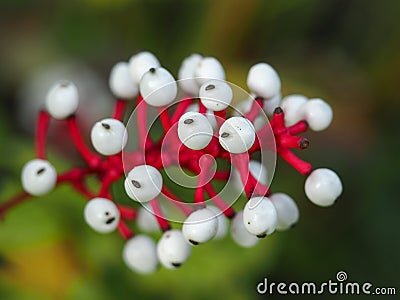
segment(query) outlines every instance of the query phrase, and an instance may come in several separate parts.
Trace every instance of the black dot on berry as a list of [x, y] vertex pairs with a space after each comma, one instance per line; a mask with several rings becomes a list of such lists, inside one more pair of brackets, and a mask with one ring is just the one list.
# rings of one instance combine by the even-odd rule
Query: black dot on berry
[[181, 266], [183, 264], [179, 263], [171, 263], [171, 265], [177, 268]]
[[206, 91], [211, 90], [215, 88], [215, 85], [210, 84], [206, 86], [205, 89]]
[[151, 68], [149, 70], [151, 73], [155, 73], [156, 69], [155, 68]]
[[107, 210], [105, 213], [106, 216], [110, 215], [110, 214]]
[[37, 175], [40, 175], [45, 172], [46, 169], [44, 168], [39, 168], [41, 169], [37, 170], [36, 174], [37, 172]]
[[189, 241], [189, 242], [194, 245], [199, 245], [199, 242], [191, 240], [190, 238]]
[[101, 124], [105, 129], [109, 130], [111, 128], [109, 124], [105, 123], [101, 123]]

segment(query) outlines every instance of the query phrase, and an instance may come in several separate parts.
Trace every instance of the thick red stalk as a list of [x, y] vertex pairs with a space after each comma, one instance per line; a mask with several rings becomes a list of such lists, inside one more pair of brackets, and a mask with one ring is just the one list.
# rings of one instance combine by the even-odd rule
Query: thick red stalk
[[245, 118], [246, 118], [252, 122], [255, 120], [259, 113], [262, 109], [263, 105], [263, 102], [261, 98], [256, 98], [252, 103], [252, 105], [250, 111], [245, 114]]
[[36, 131], [35, 141], [36, 157], [41, 159], [45, 159], [46, 157], [46, 139], [49, 125], [50, 121], [50, 116], [48, 112], [43, 110], [42, 109], [39, 113], [37, 120]]
[[188, 108], [192, 103], [193, 99], [191, 98], [185, 98], [179, 102], [171, 119], [172, 124], [173, 124], [179, 121], [180, 117], [185, 113]]
[[219, 196], [213, 188], [211, 183], [207, 183], [209, 184], [206, 184], [205, 189], [210, 198], [211, 201], [223, 212], [225, 216], [229, 218], [233, 218], [235, 214], [235, 212], [233, 208], [229, 205], [220, 197]]
[[172, 123], [169, 115], [168, 108], [166, 107], [158, 107], [159, 114], [160, 120], [164, 129], [165, 133], [166, 132], [171, 128], [171, 126]]
[[99, 167], [101, 160], [100, 156], [99, 156], [91, 151], [86, 145], [82, 137], [79, 129], [77, 124], [76, 117], [75, 115], [71, 115], [67, 120], [68, 127], [70, 135], [75, 146], [78, 151], [85, 161], [86, 161], [90, 168], [95, 169]]
[[280, 156], [291, 165], [300, 173], [303, 175], [307, 175], [308, 174], [312, 171], [312, 167], [309, 163], [302, 160], [292, 153], [289, 149], [283, 148], [278, 148], [277, 151]]
[[123, 220], [120, 220], [118, 224], [118, 230], [121, 236], [126, 240], [127, 240], [134, 236], [133, 232], [126, 224]]
[[117, 99], [115, 103], [114, 110], [113, 115], [112, 113], [112, 118], [122, 121], [124, 116], [125, 111], [127, 106], [127, 101], [123, 99]]
[[159, 225], [161, 230], [164, 232], [170, 229], [171, 229], [171, 227], [169, 223], [165, 217], [164, 216], [160, 206], [159, 205], [158, 200], [159, 199], [155, 198], [151, 200], [150, 203], [152, 207], [153, 213]]
[[166, 197], [167, 197], [169, 201], [170, 201], [179, 209], [186, 215], [190, 215], [192, 213], [192, 209], [189, 205], [185, 203], [175, 195], [164, 185], [162, 188], [162, 194]]

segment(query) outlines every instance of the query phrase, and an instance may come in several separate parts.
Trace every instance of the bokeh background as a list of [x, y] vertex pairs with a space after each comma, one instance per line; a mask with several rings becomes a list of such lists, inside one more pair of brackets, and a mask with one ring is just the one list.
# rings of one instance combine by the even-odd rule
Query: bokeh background
[[[194, 249], [191, 259], [180, 270], [170, 271], [161, 269], [153, 275], [139, 276], [124, 267], [121, 257], [123, 242], [117, 234], [102, 236], [90, 230], [82, 218], [83, 200], [68, 187], [64, 187], [45, 197], [35, 199], [11, 211], [0, 224], [0, 299], [132, 299], [136, 298], [191, 299], [221, 298], [238, 299], [265, 297], [257, 295], [256, 285], [266, 277], [271, 281], [320, 282], [334, 279], [339, 270], [347, 271], [349, 281], [370, 282], [375, 286], [396, 287], [400, 293], [399, 184], [399, 146], [400, 22], [400, 2], [396, 0], [271, 0], [171, 1], [87, 0], [79, 1], [21, 0], [1, 0], [0, 9], [0, 202], [20, 190], [19, 173], [24, 163], [33, 157], [34, 109], [44, 96], [50, 84], [61, 77], [68, 78], [79, 83], [84, 103], [80, 108], [90, 114], [81, 122], [87, 136], [92, 121], [107, 114], [112, 102], [107, 85], [109, 70], [115, 62], [127, 59], [138, 50], [149, 50], [155, 53], [163, 64], [175, 74], [183, 58], [194, 52], [217, 57], [225, 66], [228, 80], [244, 87], [248, 68], [256, 62], [265, 61], [277, 68], [283, 83], [283, 94], [302, 93], [311, 97], [322, 97], [332, 105], [335, 114], [333, 125], [324, 133], [309, 133], [311, 147], [301, 155], [318, 167], [331, 167], [339, 173], [344, 184], [344, 192], [337, 204], [328, 209], [316, 207], [306, 199], [303, 190], [304, 179], [280, 160], [272, 185], [273, 191], [284, 191], [296, 198], [301, 211], [301, 220], [294, 230], [272, 235], [252, 249], [242, 249], [229, 238]], [[72, 163], [78, 163], [63, 139], [53, 135], [50, 159], [61, 169]], [[323, 298], [347, 299], [352, 297], [327, 295]]]

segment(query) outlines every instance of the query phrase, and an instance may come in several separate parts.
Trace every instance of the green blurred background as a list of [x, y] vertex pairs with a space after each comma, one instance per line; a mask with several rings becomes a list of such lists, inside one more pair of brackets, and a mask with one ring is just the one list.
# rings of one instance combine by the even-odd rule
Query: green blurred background
[[[196, 248], [187, 264], [179, 270], [169, 271], [162, 269], [151, 276], [140, 276], [128, 270], [121, 261], [122, 241], [117, 234], [101, 236], [90, 230], [84, 223], [82, 216], [84, 201], [67, 187], [25, 204], [10, 212], [0, 226], [0, 299], [131, 299], [135, 298], [192, 299], [220, 298], [239, 299], [265, 297], [257, 295], [256, 285], [266, 277], [271, 281], [301, 282], [333, 280], [339, 270], [347, 271], [349, 281], [370, 282], [375, 286], [396, 287], [400, 293], [399, 184], [399, 136], [400, 22], [400, 2], [396, 0], [325, 0], [169, 1], [90, 0], [68, 1], [1, 0], [0, 10], [0, 201], [20, 191], [19, 172], [25, 161], [33, 157], [32, 121], [19, 113], [30, 105], [29, 98], [35, 81], [44, 70], [72, 64], [78, 67], [76, 73], [94, 76], [108, 96], [107, 80], [110, 67], [119, 60], [126, 60], [138, 50], [149, 50], [155, 53], [163, 64], [175, 74], [182, 59], [195, 51], [219, 58], [226, 68], [228, 80], [244, 87], [248, 68], [256, 62], [265, 61], [277, 68], [283, 83], [283, 94], [302, 93], [311, 97], [322, 97], [332, 105], [335, 115], [333, 125], [324, 133], [308, 133], [312, 147], [300, 155], [318, 167], [331, 167], [339, 173], [344, 184], [344, 192], [337, 204], [328, 209], [316, 207], [306, 199], [303, 190], [304, 179], [280, 160], [272, 185], [273, 191], [285, 191], [298, 201], [302, 219], [292, 231], [272, 235], [252, 249], [243, 249], [235, 245], [230, 238]], [[54, 137], [51, 158], [59, 169], [69, 167], [68, 158], [77, 163]], [[352, 297], [327, 295], [323, 298], [348, 298]], [[92, 102], [93, 107], [108, 105]], [[100, 90], [92, 85], [93, 94]]]

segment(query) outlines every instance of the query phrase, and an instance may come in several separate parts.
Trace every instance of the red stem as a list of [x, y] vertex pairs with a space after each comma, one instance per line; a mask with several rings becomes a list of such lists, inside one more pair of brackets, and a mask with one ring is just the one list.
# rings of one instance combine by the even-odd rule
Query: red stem
[[288, 127], [288, 130], [289, 134], [294, 135], [304, 132], [308, 129], [308, 125], [306, 121], [299, 121], [299, 122], [293, 125]]
[[299, 158], [288, 149], [284, 148], [277, 148], [277, 153], [286, 161], [291, 165], [300, 173], [303, 175], [307, 175], [308, 174], [312, 171], [312, 167], [309, 163], [304, 161]]
[[161, 122], [165, 132], [169, 132], [168, 131], [171, 127], [171, 120], [169, 115], [168, 108], [164, 107], [158, 107], [159, 115]]
[[215, 116], [218, 128], [221, 127], [221, 126], [226, 119], [226, 109], [225, 109], [221, 111], [214, 111], [214, 116]]
[[41, 159], [45, 159], [46, 157], [46, 138], [50, 121], [50, 116], [48, 112], [44, 110], [40, 110], [37, 121], [36, 130], [35, 141], [36, 157]]
[[170, 202], [171, 202], [186, 215], [190, 215], [192, 213], [192, 209], [189, 205], [185, 203], [170, 191], [167, 187], [163, 186], [162, 189], [162, 194], [166, 197], [167, 197]]
[[147, 126], [147, 104], [143, 99], [143, 98], [140, 93], [137, 98], [137, 118], [139, 141], [139, 149], [142, 150], [146, 149], [152, 145], [152, 141], [148, 135]]
[[192, 103], [193, 98], [184, 98], [178, 103], [173, 115], [171, 118], [171, 120], [172, 124], [173, 124], [179, 121], [180, 118], [185, 112]]
[[131, 238], [134, 235], [133, 232], [126, 224], [123, 220], [120, 220], [118, 224], [118, 230], [120, 234], [123, 238], [127, 240]]
[[163, 214], [159, 205], [158, 200], [159, 199], [155, 198], [151, 200], [150, 203], [152, 207], [153, 213], [156, 218], [161, 230], [164, 232], [171, 229], [171, 227], [169, 223], [163, 215]]
[[199, 106], [199, 113], [204, 114], [207, 112], [207, 108], [205, 107], [201, 101], [198, 102]]
[[21, 192], [0, 205], [0, 219], [3, 219], [5, 214], [9, 211], [8, 210], [28, 200], [31, 196], [29, 193], [25, 192]]
[[132, 221], [133, 220], [137, 217], [137, 213], [136, 210], [130, 207], [126, 206], [118, 205], [118, 209], [122, 218], [128, 220]]
[[125, 110], [127, 106], [127, 101], [123, 99], [117, 99], [115, 103], [114, 110], [113, 115], [112, 113], [112, 118], [122, 121], [123, 119]]
[[245, 114], [245, 118], [246, 118], [252, 122], [254, 122], [254, 121], [261, 110], [263, 106], [263, 102], [261, 98], [256, 98], [253, 102], [250, 111]]
[[74, 115], [67, 119], [68, 127], [72, 140], [75, 146], [80, 154], [87, 163], [92, 169], [96, 169], [98, 168], [101, 161], [101, 157], [91, 151], [86, 145], [82, 137], [76, 121], [76, 116]]
[[205, 189], [211, 200], [224, 214], [225, 216], [229, 218], [233, 218], [235, 214], [235, 212], [233, 208], [226, 203], [225, 202], [216, 192], [213, 188], [210, 182], [209, 184], [206, 184]]

